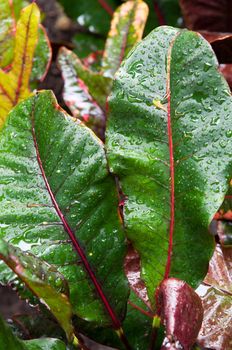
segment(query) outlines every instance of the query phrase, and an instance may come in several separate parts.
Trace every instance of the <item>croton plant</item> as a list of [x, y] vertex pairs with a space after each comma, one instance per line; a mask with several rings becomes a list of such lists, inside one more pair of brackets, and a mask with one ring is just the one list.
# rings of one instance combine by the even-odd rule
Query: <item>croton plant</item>
[[[107, 346], [115, 349], [138, 350], [188, 350], [199, 349], [232, 350], [232, 308], [231, 191], [230, 182], [232, 171], [232, 100], [229, 86], [218, 68], [218, 62], [211, 45], [218, 40], [225, 45], [231, 41], [231, 34], [206, 33], [204, 28], [196, 28], [196, 12], [193, 6], [203, 6], [204, 1], [180, 1], [187, 26], [194, 30], [203, 30], [204, 37], [198, 32], [153, 23], [154, 8], [160, 24], [164, 24], [165, 5], [172, 23], [180, 24], [170, 13], [170, 3], [179, 9], [178, 1], [157, 2], [137, 0], [126, 1], [120, 5], [120, 1], [62, 1], [63, 5], [69, 3], [87, 25], [90, 18], [94, 21], [85, 39], [96, 31], [103, 42], [108, 19], [112, 16], [111, 25], [103, 50], [83, 58], [64, 47], [60, 48], [57, 60], [64, 82], [63, 98], [67, 111], [60, 107], [52, 91], [38, 89], [39, 83], [46, 76], [51, 60], [51, 47], [44, 28], [40, 24], [40, 10], [35, 2], [30, 4], [22, 0], [0, 0], [0, 206], [0, 283], [16, 289], [20, 297], [36, 307], [36, 312], [31, 315], [17, 315], [9, 322], [0, 319], [0, 349], [28, 350], [103, 349]], [[145, 24], [148, 35], [142, 40]], [[101, 11], [105, 12], [105, 17], [99, 21]], [[150, 5], [150, 21], [146, 24]]]

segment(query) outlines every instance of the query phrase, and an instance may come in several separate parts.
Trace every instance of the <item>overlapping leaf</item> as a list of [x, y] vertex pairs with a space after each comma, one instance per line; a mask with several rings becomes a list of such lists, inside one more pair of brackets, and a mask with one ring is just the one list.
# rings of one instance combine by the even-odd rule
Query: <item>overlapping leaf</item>
[[[50, 92], [43, 92], [24, 101], [11, 112], [6, 124], [1, 132], [0, 145], [1, 154], [0, 161], [1, 176], [0, 187], [1, 195], [0, 236], [9, 242], [56, 266], [59, 272], [63, 274], [69, 284], [71, 301], [74, 313], [87, 320], [95, 322], [100, 325], [113, 324], [115, 329], [120, 327], [119, 319], [123, 317], [128, 293], [127, 284], [123, 272], [123, 259], [125, 252], [125, 243], [117, 212], [117, 197], [113, 179], [109, 176], [103, 146], [93, 133], [78, 121], [74, 121], [61, 110]], [[2, 264], [1, 269], [1, 282], [9, 280], [8, 272]]]
[[125, 195], [124, 220], [128, 238], [140, 254], [142, 277], [146, 284], [151, 303], [153, 302], [155, 289], [164, 277], [172, 276], [186, 281], [192, 286], [197, 286], [206, 273], [208, 260], [212, 251], [212, 239], [208, 233], [208, 225], [222, 202], [227, 189], [231, 172], [231, 153], [232, 142], [228, 132], [231, 127], [232, 102], [228, 85], [217, 70], [217, 61], [209, 45], [199, 34], [184, 30], [179, 30], [168, 27], [161, 27], [154, 31], [134, 49], [124, 62], [116, 75], [112, 94], [109, 99], [110, 116], [108, 122], [106, 142], [110, 171], [118, 176], [122, 191]]
[[119, 7], [114, 13], [113, 19], [111, 23], [111, 28], [107, 38], [102, 62], [103, 71], [104, 75], [112, 78], [119, 67], [121, 62], [123, 59], [137, 42], [141, 40], [146, 22], [148, 14], [148, 8], [145, 2], [141, 0], [137, 0], [133, 1], [128, 1]]
[[46, 304], [49, 309], [56, 318], [66, 333], [68, 339], [72, 342], [74, 335], [74, 331], [71, 320], [72, 314], [72, 310], [68, 295], [69, 293], [68, 286], [62, 275], [53, 267], [30, 254], [25, 253], [18, 248], [6, 243], [4, 240], [0, 239], [0, 259], [4, 261], [18, 276], [39, 299]]

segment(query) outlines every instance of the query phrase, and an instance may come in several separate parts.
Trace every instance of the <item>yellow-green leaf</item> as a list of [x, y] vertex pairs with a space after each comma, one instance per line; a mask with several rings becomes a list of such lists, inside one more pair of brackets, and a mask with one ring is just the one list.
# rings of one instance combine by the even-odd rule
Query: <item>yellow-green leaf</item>
[[20, 18], [17, 25], [15, 43], [14, 57], [11, 69], [8, 73], [0, 69], [0, 129], [3, 125], [6, 117], [9, 111], [20, 101], [30, 94], [29, 83], [35, 49], [38, 41], [38, 30], [40, 19], [40, 12], [36, 4], [33, 3], [22, 10]]

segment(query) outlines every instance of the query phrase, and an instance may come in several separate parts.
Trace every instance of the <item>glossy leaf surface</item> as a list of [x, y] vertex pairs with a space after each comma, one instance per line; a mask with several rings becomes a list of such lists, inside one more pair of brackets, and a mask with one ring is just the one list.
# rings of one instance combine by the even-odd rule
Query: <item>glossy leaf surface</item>
[[15, 350], [66, 350], [66, 346], [65, 345], [61, 340], [48, 338], [44, 338], [26, 341], [22, 341], [17, 338], [10, 329], [5, 323], [0, 316], [0, 348], [2, 349]]
[[102, 62], [103, 71], [104, 75], [113, 78], [114, 74], [118, 69], [123, 59], [137, 42], [141, 40], [143, 33], [144, 28], [148, 14], [148, 8], [145, 2], [141, 0], [136, 0], [134, 1], [128, 1], [120, 6], [115, 12], [111, 24], [111, 28], [107, 38], [103, 57]]
[[74, 332], [71, 320], [72, 314], [71, 304], [70, 304], [68, 295], [69, 291], [67, 283], [64, 278], [55, 268], [30, 254], [24, 252], [18, 248], [6, 243], [4, 240], [0, 239], [0, 259], [4, 261], [18, 276], [37, 297], [46, 305], [65, 331], [68, 339], [71, 341], [73, 337]]
[[142, 278], [146, 284], [150, 301], [153, 302], [154, 291], [162, 279], [169, 276], [184, 280], [192, 286], [197, 286], [206, 273], [208, 260], [211, 254], [213, 242], [208, 232], [209, 223], [222, 202], [226, 191], [231, 173], [231, 136], [227, 133], [231, 128], [232, 102], [228, 85], [217, 70], [217, 61], [209, 45], [199, 34], [185, 30], [181, 31], [170, 27], [161, 27], [154, 31], [135, 47], [124, 62], [116, 75], [112, 93], [109, 99], [109, 116], [106, 140], [110, 171], [118, 176], [125, 197], [124, 220], [128, 238], [140, 255]]
[[[114, 324], [115, 329], [119, 326], [116, 319], [123, 317], [128, 292], [127, 285], [123, 272], [123, 258], [125, 254], [124, 238], [117, 213], [117, 198], [114, 181], [108, 174], [104, 150], [101, 141], [87, 128], [77, 120], [75, 121], [58, 106], [51, 92], [43, 92], [26, 100], [20, 104], [11, 112], [6, 124], [1, 132], [0, 144], [1, 156], [0, 160], [1, 168], [1, 212], [0, 217], [1, 227], [0, 234], [2, 238], [19, 247], [56, 266], [59, 271], [69, 283], [70, 293], [70, 299], [75, 313], [84, 319], [102, 324]], [[9, 280], [7, 271], [1, 265], [1, 278]], [[111, 317], [107, 314], [111, 312]]]
[[15, 52], [11, 70], [7, 72], [0, 70], [0, 128], [1, 128], [8, 113], [17, 103], [29, 95], [29, 83], [35, 49], [38, 39], [38, 29], [40, 17], [40, 13], [37, 5], [34, 3], [22, 10], [22, 14], [18, 22], [17, 27], [15, 47]]
[[157, 306], [160, 311], [162, 321], [166, 328], [166, 336], [163, 343], [162, 350], [169, 349], [180, 349], [189, 350], [194, 344], [200, 330], [203, 318], [203, 309], [200, 297], [196, 294], [194, 290], [183, 281], [172, 278], [163, 281], [157, 290], [156, 297], [157, 295]]
[[[82, 74], [79, 75], [76, 69], [76, 65], [81, 64], [81, 63], [74, 54], [67, 50], [63, 48], [60, 52], [59, 57], [59, 65], [62, 72], [62, 76], [64, 80], [64, 87], [63, 98], [66, 104], [69, 108], [73, 116], [78, 118], [82, 121], [88, 126], [103, 140], [106, 119], [105, 112], [94, 99], [91, 95], [88, 87], [80, 77], [86, 77]], [[102, 85], [104, 78], [83, 68], [83, 72], [88, 71], [90, 76], [92, 73], [95, 77], [99, 77], [99, 81]], [[88, 79], [84, 79], [91, 85], [94, 85], [90, 77]], [[104, 99], [106, 103], [106, 97], [103, 92], [103, 97], [100, 98], [101, 102]], [[91, 91], [94, 91], [94, 86], [92, 86]], [[95, 86], [96, 92], [99, 87]], [[97, 86], [97, 78], [96, 80], [96, 84]]]

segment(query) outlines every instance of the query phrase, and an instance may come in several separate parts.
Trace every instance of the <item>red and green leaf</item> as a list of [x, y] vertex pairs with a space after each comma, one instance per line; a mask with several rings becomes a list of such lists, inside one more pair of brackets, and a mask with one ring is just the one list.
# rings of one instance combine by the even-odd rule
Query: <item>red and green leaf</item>
[[[104, 134], [106, 118], [104, 108], [100, 106], [98, 102], [105, 106], [107, 92], [104, 91], [108, 84], [108, 80], [96, 73], [93, 73], [83, 66], [81, 62], [74, 53], [64, 48], [63, 47], [60, 51], [58, 60], [64, 81], [64, 87], [63, 98], [66, 104], [69, 108], [73, 116], [81, 120], [88, 126], [102, 139], [104, 139]], [[91, 91], [94, 94], [98, 101], [91, 95]], [[98, 88], [102, 87], [102, 91]], [[107, 84], [104, 84], [105, 81]]]
[[209, 45], [199, 34], [184, 30], [179, 30], [168, 27], [160, 27], [139, 43], [124, 62], [116, 75], [112, 93], [109, 99], [109, 115], [106, 142], [110, 171], [118, 176], [120, 185], [125, 197], [123, 212], [127, 236], [140, 256], [141, 262], [141, 276], [147, 287], [150, 302], [154, 304], [154, 290], [164, 278], [175, 277], [184, 280], [193, 287], [197, 286], [206, 274], [208, 261], [212, 253], [213, 241], [208, 232], [208, 226], [222, 202], [228, 186], [231, 173], [231, 138], [228, 133], [231, 127], [230, 117], [232, 110], [232, 102], [228, 85], [217, 70], [217, 61]]
[[[69, 117], [57, 104], [51, 92], [43, 92], [20, 103], [10, 114], [1, 132], [0, 144], [1, 194], [0, 236], [11, 244], [18, 246], [50, 264], [54, 265], [69, 283], [71, 304], [75, 315], [99, 325], [112, 325], [114, 329], [119, 330], [125, 311], [128, 295], [128, 287], [123, 271], [123, 260], [125, 253], [125, 240], [117, 212], [117, 197], [114, 181], [108, 173], [104, 149], [100, 140], [79, 121]], [[1, 282], [9, 281], [9, 273], [1, 264]], [[123, 338], [122, 330], [119, 335]]]
[[136, 0], [134, 1], [128, 1], [123, 4], [115, 11], [111, 24], [111, 28], [108, 34], [105, 46], [102, 62], [102, 70], [104, 75], [113, 78], [114, 74], [118, 69], [123, 59], [129, 52], [136, 43], [142, 39], [143, 32], [148, 14], [148, 8], [145, 2], [141, 0]]
[[166, 329], [166, 335], [161, 350], [176, 349], [181, 349], [190, 350], [196, 341], [198, 334], [200, 330], [203, 318], [203, 309], [200, 297], [195, 292], [192, 288], [183, 281], [173, 278], [163, 280], [156, 292], [157, 302], [157, 307], [160, 312], [161, 319]]

